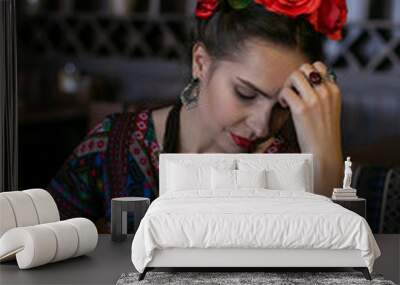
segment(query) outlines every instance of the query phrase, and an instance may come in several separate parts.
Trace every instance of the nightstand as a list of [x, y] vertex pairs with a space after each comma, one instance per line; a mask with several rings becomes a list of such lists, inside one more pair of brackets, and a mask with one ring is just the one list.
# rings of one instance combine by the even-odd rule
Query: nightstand
[[346, 199], [348, 200], [342, 199], [332, 199], [333, 202], [338, 204], [358, 214], [366, 219], [366, 199], [362, 198], [355, 198], [353, 199]]
[[112, 241], [120, 242], [126, 240], [128, 234], [127, 225], [127, 216], [128, 212], [133, 213], [134, 217], [134, 230], [133, 234], [135, 233], [150, 204], [150, 199], [142, 197], [120, 197], [118, 198], [113, 198], [111, 201], [111, 235]]

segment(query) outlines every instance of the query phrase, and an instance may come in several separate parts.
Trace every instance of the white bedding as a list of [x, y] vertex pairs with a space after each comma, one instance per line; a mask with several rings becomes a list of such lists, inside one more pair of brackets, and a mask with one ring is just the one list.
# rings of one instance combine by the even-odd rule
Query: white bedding
[[208, 194], [197, 190], [167, 193], [153, 201], [141, 222], [133, 240], [131, 256], [133, 264], [138, 271], [142, 272], [148, 263], [152, 260], [154, 249], [175, 248], [279, 248], [358, 249], [370, 272], [372, 272], [374, 260], [381, 254], [368, 224], [364, 218], [334, 203], [327, 197], [306, 192], [296, 191], [269, 190], [256, 188], [250, 188], [240, 191], [221, 191]]

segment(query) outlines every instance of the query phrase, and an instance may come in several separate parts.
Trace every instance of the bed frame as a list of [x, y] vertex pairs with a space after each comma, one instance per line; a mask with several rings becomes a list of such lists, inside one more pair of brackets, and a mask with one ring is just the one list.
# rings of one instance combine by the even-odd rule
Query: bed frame
[[[197, 269], [202, 269], [214, 271], [222, 268], [231, 271], [252, 271], [256, 269], [260, 271], [283, 268], [288, 269], [304, 268], [312, 270], [323, 268], [351, 268], [362, 272], [367, 281], [372, 279], [359, 250], [301, 249], [275, 249], [267, 248], [263, 249], [247, 248], [169, 248], [155, 250], [153, 258], [148, 264], [144, 271], [139, 276], [139, 280], [143, 280], [148, 271], [156, 269]], [[160, 195], [165, 194], [166, 176], [166, 161], [170, 159], [184, 159], [211, 162], [222, 158], [231, 159], [245, 158], [266, 159], [286, 159], [303, 160], [307, 161], [309, 168], [308, 178], [310, 182], [308, 191], [313, 193], [313, 167], [312, 154], [224, 154], [179, 154], [165, 153], [160, 155], [159, 171], [160, 169], [159, 186]]]
[[362, 272], [367, 281], [372, 279], [359, 250], [339, 250], [317, 249], [244, 249], [233, 248], [219, 249], [212, 248], [208, 249], [190, 248], [169, 248], [171, 249], [155, 250], [153, 259], [139, 276], [139, 280], [143, 280], [147, 272], [156, 268], [169, 270], [170, 268], [198, 271], [199, 269], [209, 271], [220, 269], [231, 271], [254, 271], [255, 268], [259, 271], [269, 271], [273, 269], [281, 270], [283, 267], [287, 272], [291, 269], [300, 268], [305, 271], [309, 270], [314, 271], [317, 267], [320, 272], [323, 268], [328, 269], [351, 268]]

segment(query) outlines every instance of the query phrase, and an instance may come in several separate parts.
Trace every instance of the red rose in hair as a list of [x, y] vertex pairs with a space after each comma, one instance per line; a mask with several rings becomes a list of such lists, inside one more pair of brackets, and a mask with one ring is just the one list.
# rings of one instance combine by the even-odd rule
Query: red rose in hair
[[268, 10], [276, 13], [285, 15], [291, 17], [295, 17], [304, 14], [310, 14], [314, 12], [318, 8], [322, 2], [327, 1], [325, 0], [268, 0], [255, 0], [255, 2], [264, 6]]
[[316, 30], [324, 34], [329, 38], [333, 40], [340, 40], [342, 37], [342, 29], [346, 22], [347, 16], [347, 8], [345, 0], [323, 0], [319, 8], [315, 12], [308, 16], [308, 20], [314, 28]]
[[218, 1], [216, 0], [198, 0], [196, 7], [196, 9], [195, 14], [197, 18], [206, 19], [211, 16], [217, 7]]

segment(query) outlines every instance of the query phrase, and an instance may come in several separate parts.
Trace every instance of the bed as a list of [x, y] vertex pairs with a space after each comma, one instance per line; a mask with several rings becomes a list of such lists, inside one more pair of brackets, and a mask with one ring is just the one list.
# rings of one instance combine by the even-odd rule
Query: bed
[[160, 155], [159, 172], [159, 197], [153, 201], [141, 222], [134, 236], [131, 254], [133, 264], [140, 274], [139, 280], [143, 279], [147, 271], [157, 268], [232, 268], [244, 271], [251, 268], [292, 267], [342, 267], [350, 267], [362, 271], [366, 279], [371, 280], [370, 274], [375, 260], [381, 253], [368, 224], [363, 217], [332, 202], [329, 198], [314, 193], [313, 184], [313, 154], [181, 154], [164, 153]]

